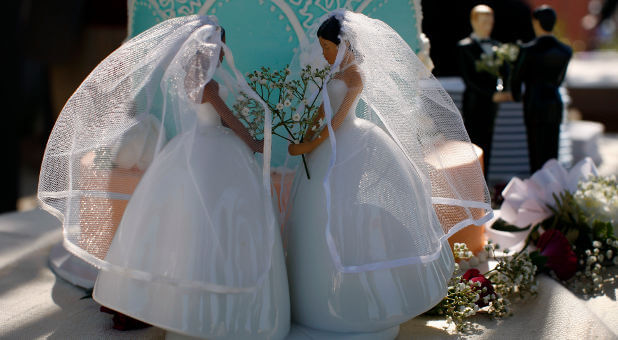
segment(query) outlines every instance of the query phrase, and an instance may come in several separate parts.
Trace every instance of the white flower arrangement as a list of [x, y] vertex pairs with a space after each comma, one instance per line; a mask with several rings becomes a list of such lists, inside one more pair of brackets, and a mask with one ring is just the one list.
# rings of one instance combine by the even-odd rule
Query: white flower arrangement
[[609, 223], [613, 226], [615, 236], [618, 229], [618, 184], [614, 175], [606, 177], [592, 176], [586, 180], [579, 182], [577, 191], [573, 195], [575, 201], [584, 212], [593, 220]]
[[[300, 73], [300, 79], [288, 79], [290, 72], [288, 67], [278, 71], [274, 71], [269, 68], [264, 67], [246, 75], [249, 80], [248, 84], [268, 106], [273, 115], [272, 134], [295, 144], [302, 143], [307, 130], [315, 131], [325, 124], [321, 118], [318, 128], [313, 129], [314, 121], [318, 113], [320, 95], [308, 98], [311, 92], [317, 91], [318, 95], [325, 85], [324, 81], [329, 71], [328, 67], [318, 69], [307, 66]], [[263, 131], [263, 125], [261, 130], [256, 124], [263, 122], [264, 111], [253, 99], [249, 99], [242, 92], [234, 106], [237, 116], [257, 135], [261, 135]], [[303, 161], [308, 178], [308, 171], [303, 154]]]
[[[455, 324], [458, 331], [465, 331], [469, 325], [468, 318], [482, 311], [493, 317], [499, 318], [511, 315], [511, 299], [522, 299], [535, 294], [538, 286], [535, 277], [536, 267], [532, 262], [530, 255], [525, 251], [519, 252], [515, 254], [496, 257], [495, 251], [500, 246], [490, 243], [486, 245], [484, 250], [476, 256], [472, 254], [464, 243], [457, 243], [453, 245], [455, 259], [459, 261], [452, 277], [449, 282], [447, 295], [438, 305], [428, 312], [430, 314], [444, 316], [449, 324]], [[471, 264], [477, 265], [481, 262], [485, 262], [488, 258], [492, 258], [498, 262], [495, 267], [483, 275], [476, 268], [469, 268]], [[503, 253], [509, 253], [506, 249]]]

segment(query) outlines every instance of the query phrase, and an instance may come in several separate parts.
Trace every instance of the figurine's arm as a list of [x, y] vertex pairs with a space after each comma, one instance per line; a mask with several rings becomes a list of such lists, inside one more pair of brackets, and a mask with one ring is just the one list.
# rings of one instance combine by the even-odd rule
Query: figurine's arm
[[511, 91], [514, 101], [521, 101], [521, 87], [522, 81], [526, 79], [527, 65], [528, 63], [526, 59], [527, 53], [527, 49], [522, 47], [514, 68], [511, 79]]
[[510, 77], [512, 69], [508, 62], [504, 62], [500, 69], [500, 74], [502, 75], [503, 83], [503, 91], [498, 92], [498, 91], [494, 93], [493, 98], [492, 98], [495, 103], [499, 103], [509, 101], [513, 101], [513, 98], [511, 94], [511, 84]]
[[218, 94], [219, 85], [212, 79], [204, 88], [202, 103], [208, 102], [212, 104], [216, 111], [221, 117], [223, 125], [233, 130], [235, 134], [239, 136], [254, 152], [263, 152], [263, 141], [254, 139], [250, 134], [248, 130], [233, 113]]
[[470, 54], [468, 46], [458, 46], [458, 62], [461, 76], [466, 86], [466, 88], [489, 97], [493, 96], [495, 89], [486, 89], [481, 87], [474, 83], [474, 75], [479, 71], [476, 71], [476, 59]]
[[569, 62], [572, 57], [572, 50], [569, 49], [569, 57], [562, 70], [560, 76], [558, 84], [561, 86], [563, 82], [566, 75], [567, 69]]
[[312, 127], [316, 127], [316, 129], [315, 130], [309, 129], [306, 133], [303, 138], [303, 141], [311, 141], [319, 130], [319, 128], [318, 124], [320, 120], [320, 119], [324, 119], [324, 112], [323, 105], [319, 105], [321, 106], [318, 109], [318, 113], [310, 123], [309, 126]]
[[[336, 131], [342, 124], [357, 98], [362, 91], [363, 87], [362, 78], [355, 64], [346, 70], [342, 78], [348, 88], [348, 90], [341, 105], [332, 118], [331, 123], [333, 130]], [[324, 128], [317, 137], [312, 140], [297, 144], [291, 144], [288, 148], [289, 153], [292, 155], [298, 155], [311, 152], [321, 144], [329, 136], [329, 132], [327, 128]], [[321, 112], [323, 113], [323, 108]]]
[[510, 92], [511, 83], [510, 82], [511, 77], [512, 73], [512, 68], [510, 63], [508, 62], [504, 62], [500, 69], [500, 72], [502, 76], [504, 89], [505, 92]]

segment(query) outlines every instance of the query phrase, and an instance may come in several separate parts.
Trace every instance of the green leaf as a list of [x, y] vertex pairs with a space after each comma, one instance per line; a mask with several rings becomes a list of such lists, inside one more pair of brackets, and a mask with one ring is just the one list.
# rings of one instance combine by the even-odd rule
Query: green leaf
[[605, 222], [597, 220], [594, 220], [592, 229], [593, 229], [594, 238], [597, 239], [604, 240], [608, 238], [612, 238], [613, 236], [613, 227], [611, 223], [609, 222]]
[[535, 251], [529, 254], [529, 255], [532, 262], [537, 268], [538, 269], [544, 268], [546, 263], [547, 263], [548, 258], [545, 256], [541, 255], [539, 251]]
[[518, 232], [525, 231], [531, 228], [531, 225], [526, 226], [528, 227], [520, 228], [514, 225], [509, 224], [509, 223], [502, 219], [498, 219], [491, 227], [492, 229], [500, 231], [511, 232]]

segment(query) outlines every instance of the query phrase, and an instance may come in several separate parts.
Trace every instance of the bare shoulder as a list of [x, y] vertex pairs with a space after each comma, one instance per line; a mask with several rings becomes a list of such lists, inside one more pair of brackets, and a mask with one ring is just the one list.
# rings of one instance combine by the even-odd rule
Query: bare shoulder
[[362, 87], [363, 85], [362, 75], [358, 66], [358, 65], [354, 64], [347, 68], [343, 73], [341, 79], [345, 82], [348, 87]]

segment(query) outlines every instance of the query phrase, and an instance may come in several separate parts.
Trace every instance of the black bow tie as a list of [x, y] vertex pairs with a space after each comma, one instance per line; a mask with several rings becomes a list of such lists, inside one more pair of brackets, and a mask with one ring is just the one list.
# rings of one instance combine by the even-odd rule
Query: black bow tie
[[480, 38], [479, 43], [483, 44], [484, 43], [491, 43], [491, 40], [489, 39], [481, 39]]

